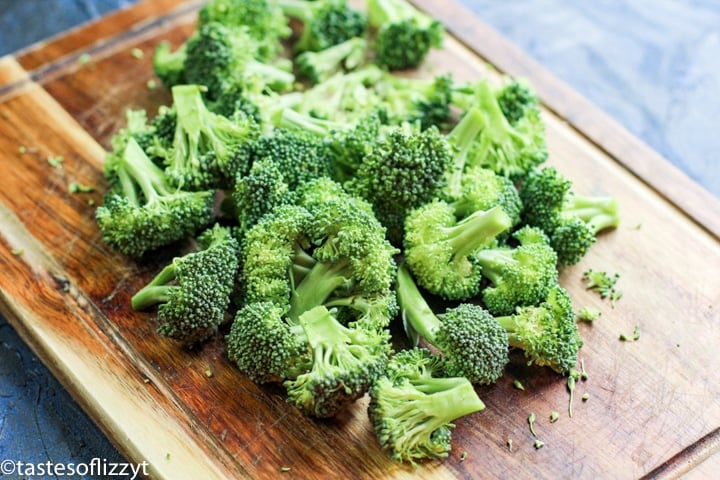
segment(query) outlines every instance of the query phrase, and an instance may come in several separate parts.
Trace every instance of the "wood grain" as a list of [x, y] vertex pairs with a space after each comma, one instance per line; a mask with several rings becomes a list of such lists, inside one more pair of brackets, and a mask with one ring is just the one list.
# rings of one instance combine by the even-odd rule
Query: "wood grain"
[[[494, 386], [477, 388], [488, 409], [457, 421], [452, 455], [443, 462], [431, 462], [416, 470], [390, 462], [379, 448], [367, 420], [365, 399], [336, 419], [318, 422], [304, 417], [286, 403], [282, 389], [250, 383], [227, 361], [221, 335], [197, 351], [185, 351], [156, 334], [151, 315], [131, 312], [128, 298], [171, 258], [171, 251], [140, 265], [112, 252], [102, 243], [94, 221], [94, 206], [103, 200], [102, 159], [110, 137], [123, 123], [125, 108], [146, 108], [151, 112], [170, 99], [164, 89], [148, 90], [146, 81], [153, 78], [149, 53], [161, 38], [177, 45], [193, 31], [195, 3], [145, 1], [112, 17], [55, 40], [0, 62], [0, 157], [8, 166], [0, 193], [0, 308], [19, 332], [122, 451], [136, 462], [148, 461], [156, 478], [275, 478], [281, 475], [298, 478], [636, 478], [650, 473], [659, 479], [683, 471], [714, 462], [718, 442], [706, 440], [720, 427], [720, 386], [714, 373], [719, 369], [720, 247], [712, 229], [627, 166], [635, 147], [616, 152], [595, 140], [549, 101], [564, 98], [565, 86], [545, 98], [551, 162], [573, 179], [579, 193], [617, 195], [621, 205], [624, 223], [615, 231], [603, 234], [586, 259], [560, 276], [578, 306], [594, 305], [604, 314], [593, 326], [580, 326], [585, 343], [580, 355], [591, 377], [579, 383], [573, 418], [568, 418], [565, 379], [545, 370], [527, 367], [517, 354], [504, 377]], [[449, 71], [458, 79], [494, 75], [477, 53], [450, 37], [443, 51], [433, 53], [419, 76]], [[585, 289], [579, 277], [587, 267], [621, 273], [622, 298], [614, 308]], [[529, 412], [537, 413], [537, 431], [547, 446], [536, 451], [526, 422]], [[98, 187], [92, 194], [69, 194], [66, 187], [71, 180]], [[591, 123], [611, 138], [617, 125], [597, 116]], [[428, 10], [459, 11], [453, 2], [422, 2]], [[621, 332], [630, 333], [638, 324], [642, 339], [628, 344], [617, 340]], [[699, 187], [679, 181], [684, 195], [694, 199]], [[92, 62], [84, 65], [66, 60], [90, 51]], [[64, 158], [61, 168], [52, 168], [46, 159], [60, 155]], [[561, 412], [561, 420], [551, 424], [547, 418], [552, 409]], [[129, 54], [134, 47], [147, 53], [141, 60]], [[525, 384], [525, 392], [512, 388], [514, 378]], [[472, 32], [483, 34], [486, 27], [478, 22]], [[552, 88], [551, 79], [545, 77], [540, 87]], [[585, 391], [592, 395], [586, 403], [578, 399]], [[512, 452], [505, 444], [513, 438]]]

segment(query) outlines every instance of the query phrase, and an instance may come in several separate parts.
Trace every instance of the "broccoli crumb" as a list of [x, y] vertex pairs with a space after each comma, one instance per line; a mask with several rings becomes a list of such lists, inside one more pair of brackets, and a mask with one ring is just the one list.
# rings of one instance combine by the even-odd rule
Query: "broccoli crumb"
[[51, 156], [47, 158], [47, 161], [50, 166], [54, 168], [61, 168], [64, 161], [64, 157], [60, 155], [56, 155], [58, 156]]
[[147, 81], [146, 85], [148, 89], [148, 90], [152, 90], [156, 89], [158, 85], [156, 80], [152, 79], [151, 79]]
[[26, 154], [28, 150], [26, 146], [22, 146], [22, 144], [18, 149], [18, 153], [21, 155]]
[[131, 53], [131, 56], [136, 59], [142, 59], [144, 56], [144, 51], [139, 48], [133, 48], [130, 53]]
[[204, 375], [208, 378], [214, 377], [213, 376], [213, 372], [209, 368], [204, 371]]
[[597, 308], [586, 306], [579, 309], [577, 313], [577, 316], [579, 320], [590, 323], [598, 319], [602, 314]]
[[92, 186], [86, 185], [73, 181], [68, 185], [68, 189], [69, 193], [73, 194], [80, 193], [90, 193], [95, 191], [95, 188]]
[[534, 444], [534, 448], [537, 450], [543, 447], [544, 446], [544, 442], [539, 439], [535, 439]]
[[633, 335], [633, 339], [634, 341], [638, 341], [640, 338], [640, 329], [638, 325], [637, 324], [634, 328]]
[[625, 333], [620, 333], [619, 338], [619, 340], [624, 342], [637, 341], [640, 339], [640, 329], [638, 325], [637, 324], [634, 328], [633, 332], [632, 337], [628, 335]]
[[165, 456], [166, 460], [170, 460], [171, 458], [171, 453], [169, 452], [167, 452]]
[[80, 65], [86, 65], [90, 63], [91, 61], [91, 57], [89, 53], [83, 53], [78, 57], [77, 62]]
[[291, 467], [283, 466], [285, 467], [280, 467], [280, 472], [285, 473], [289, 472], [291, 471]]
[[586, 282], [586, 288], [598, 293], [602, 299], [609, 298], [613, 307], [622, 296], [622, 292], [615, 287], [621, 275], [617, 273], [611, 275], [603, 271], [593, 271], [592, 269], [588, 269], [583, 274], [583, 278]]
[[531, 433], [534, 437], [538, 437], [534, 429], [534, 423], [536, 419], [536, 417], [535, 413], [531, 412], [528, 417], [527, 422], [528, 420], [529, 428]]
[[12, 249], [11, 253], [15, 256], [21, 256], [25, 251], [25, 249], [23, 248], [14, 248], [16, 249]]
[[525, 389], [522, 383], [517, 379], [514, 379], [512, 385], [513, 383], [513, 387], [519, 390], [520, 390], [524, 391]]
[[461, 462], [465, 460], [468, 456], [468, 452], [464, 450], [460, 456], [460, 460]]
[[559, 412], [555, 411], [551, 411], [549, 417], [550, 422], [553, 423], [557, 421], [558, 420], [560, 415]]
[[585, 402], [589, 400], [590, 396], [591, 395], [587, 392], [585, 392], [582, 396], [581, 398], [583, 402]]
[[580, 364], [581, 364], [580, 379], [584, 381], [586, 381], [589, 377], [588, 373], [586, 372], [584, 363], [584, 359], [581, 359]]
[[568, 375], [567, 384], [567, 388], [569, 392], [569, 398], [568, 413], [569, 417], [573, 417], [573, 400], [576, 380], [579, 375], [576, 370], [572, 369]]
[[512, 451], [513, 449], [513, 440], [510, 438], [509, 437], [506, 441], [506, 445], [507, 445], [509, 451]]

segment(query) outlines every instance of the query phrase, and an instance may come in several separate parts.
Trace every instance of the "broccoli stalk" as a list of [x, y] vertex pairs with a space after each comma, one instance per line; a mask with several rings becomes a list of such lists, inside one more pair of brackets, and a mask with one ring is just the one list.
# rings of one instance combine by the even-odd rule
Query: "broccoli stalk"
[[349, 70], [353, 70], [359, 66], [363, 61], [367, 47], [367, 42], [364, 38], [358, 37], [354, 37], [343, 42], [319, 51], [306, 51], [297, 56], [295, 60], [299, 73], [315, 84], [322, 82], [326, 80], [343, 69]]
[[420, 123], [422, 130], [434, 125], [439, 128], [444, 127], [450, 115], [450, 108], [453, 82], [449, 74], [439, 75], [431, 79], [422, 79], [401, 77], [386, 72], [382, 79], [375, 87], [385, 105], [389, 124], [399, 124], [403, 122]]
[[467, 158], [473, 144], [483, 126], [483, 112], [477, 108], [472, 108], [466, 112], [462, 118], [448, 134], [447, 138], [454, 151], [452, 164], [448, 170], [447, 177], [448, 177], [447, 184], [443, 192], [446, 197], [453, 200], [462, 197], [462, 183], [463, 175], [465, 171]]
[[448, 377], [442, 368], [443, 362], [427, 350], [415, 348], [397, 353], [389, 362], [384, 375], [377, 380], [371, 389], [368, 413], [377, 437], [382, 447], [387, 450], [392, 459], [414, 463], [419, 460], [447, 457], [451, 447], [452, 421], [482, 410], [486, 407], [468, 380], [462, 377]]
[[376, 29], [375, 46], [377, 57], [377, 62], [391, 70], [396, 70], [417, 67], [424, 61], [431, 48], [438, 48], [442, 46], [444, 31], [442, 24], [438, 21], [416, 9], [406, 0], [369, 0], [367, 6], [370, 25]]
[[492, 384], [501, 376], [504, 368], [508, 361], [508, 339], [504, 330], [487, 311], [476, 305], [464, 304], [449, 309], [439, 316], [435, 315], [413, 280], [405, 265], [398, 268], [397, 292], [399, 304], [406, 329], [418, 334], [429, 343], [440, 350], [445, 361], [445, 370], [448, 375], [466, 377], [471, 383]]
[[561, 374], [567, 374], [575, 367], [578, 349], [582, 346], [583, 342], [579, 335], [574, 312], [569, 295], [564, 289], [556, 285], [550, 289], [544, 301], [536, 306], [519, 307], [514, 314], [496, 317], [497, 321], [507, 332], [510, 347], [522, 349], [529, 364], [549, 367]]
[[[324, 303], [332, 294], [336, 290], [352, 281], [352, 270], [348, 259], [344, 259], [335, 263], [315, 262], [304, 274], [299, 284], [295, 286], [291, 295], [288, 316], [292, 321], [296, 321], [302, 313]], [[312, 257], [300, 254], [306, 262], [302, 267], [307, 268], [307, 261]]]
[[417, 209], [409, 214], [406, 221], [405, 250], [406, 262], [420, 285], [432, 293], [450, 300], [464, 300], [475, 296], [480, 288], [482, 266], [475, 260], [479, 250], [493, 242], [497, 236], [506, 231], [511, 225], [511, 219], [499, 205], [487, 211], [478, 211], [460, 221], [456, 219], [454, 208], [448, 203], [436, 200]]
[[117, 183], [115, 188], [107, 193], [104, 205], [96, 210], [96, 219], [104, 239], [109, 245], [123, 253], [138, 258], [145, 252], [191, 236], [210, 222], [213, 212], [214, 191], [186, 192], [173, 187], [169, 183], [163, 171], [150, 160], [134, 138], [130, 136], [121, 154], [112, 154], [112, 171]]
[[222, 322], [229, 303], [229, 296], [233, 286], [238, 264], [238, 244], [228, 229], [217, 225], [197, 238], [200, 250], [175, 259], [161, 270], [150, 282], [133, 296], [131, 303], [134, 310], [144, 310], [159, 303], [158, 318], [161, 324], [158, 330], [160, 334], [181, 340], [185, 345], [193, 345], [210, 337]]
[[366, 33], [368, 20], [365, 14], [348, 6], [347, 0], [318, 0], [314, 1], [296, 0], [277, 0], [276, 3], [286, 16], [300, 20], [303, 24], [303, 28], [299, 38], [293, 46], [296, 52], [315, 51], [321, 51], [355, 37], [362, 37]]

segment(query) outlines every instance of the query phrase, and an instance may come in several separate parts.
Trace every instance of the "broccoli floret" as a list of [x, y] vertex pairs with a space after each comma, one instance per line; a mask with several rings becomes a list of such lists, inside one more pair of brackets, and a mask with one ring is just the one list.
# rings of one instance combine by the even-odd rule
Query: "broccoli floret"
[[411, 212], [406, 220], [404, 245], [406, 263], [421, 286], [432, 293], [451, 300], [464, 300], [475, 296], [480, 290], [483, 267], [476, 260], [478, 250], [493, 243], [498, 235], [510, 228], [512, 219], [499, 206], [486, 211], [478, 211], [460, 221], [456, 218], [454, 208], [446, 202], [435, 200]]
[[260, 218], [280, 205], [291, 204], [295, 199], [278, 164], [269, 157], [255, 161], [247, 175], [239, 176], [232, 194], [236, 214], [238, 218], [240, 231], [243, 232], [255, 225]]
[[545, 300], [537, 306], [530, 306], [520, 307], [511, 315], [495, 317], [499, 324], [507, 331], [509, 343], [511, 347], [522, 349], [529, 364], [535, 364], [541, 366], [547, 366], [560, 373], [567, 374], [575, 367], [578, 349], [582, 346], [583, 342], [579, 335], [571, 300], [566, 290], [556, 285], [549, 289]]
[[153, 58], [153, 69], [155, 74], [167, 88], [186, 83], [185, 76], [185, 62], [187, 54], [185, 42], [172, 52], [170, 43], [166, 41], [161, 41], [155, 48]]
[[188, 83], [207, 86], [207, 97], [214, 100], [221, 92], [235, 83], [244, 89], [263, 87], [280, 92], [292, 89], [296, 77], [290, 72], [257, 59], [258, 41], [251, 36], [247, 27], [229, 27], [217, 22], [202, 24], [187, 41], [185, 67], [185, 78]]
[[609, 298], [613, 306], [622, 296], [622, 292], [616, 286], [617, 282], [620, 278], [620, 274], [616, 273], [612, 275], [604, 271], [599, 271], [588, 269], [583, 274], [583, 279], [586, 283], [586, 288], [596, 292], [604, 299]]
[[576, 195], [571, 191], [572, 182], [564, 177], [558, 170], [552, 167], [547, 167], [540, 170], [532, 171], [523, 182], [519, 192], [524, 206], [522, 214], [523, 223], [541, 228], [549, 237], [551, 246], [556, 250], [559, 264], [563, 266], [575, 264], [581, 260], [595, 241], [598, 233], [604, 229], [616, 227], [620, 220], [617, 201], [614, 197], [600, 196], [596, 197]]
[[263, 60], [269, 60], [275, 57], [281, 51], [282, 45], [280, 40], [289, 37], [292, 33], [285, 17], [282, 12], [273, 0], [211, 0], [202, 7], [198, 13], [198, 25], [201, 26], [208, 23], [217, 22], [230, 27], [247, 27], [249, 35], [259, 42], [258, 53], [259, 58]]
[[[152, 120], [151, 125], [153, 132], [152, 145], [147, 149], [149, 153], [153, 153], [156, 157], [160, 157], [171, 148], [173, 143], [177, 126], [177, 115], [175, 109], [171, 106], [160, 106], [156, 115]], [[160, 158], [159, 162], [162, 163], [162, 159]]]
[[388, 334], [369, 329], [343, 326], [327, 308], [321, 305], [304, 312], [298, 318], [299, 325], [303, 328], [312, 357], [312, 367], [306, 372], [284, 382], [288, 395], [288, 400], [300, 408], [305, 414], [320, 418], [332, 417], [348, 405], [365, 394], [371, 385], [384, 369], [390, 349]]
[[445, 173], [452, 160], [451, 150], [447, 141], [435, 126], [422, 131], [408, 126], [402, 126], [389, 129], [383, 138], [367, 151], [356, 171], [354, 177], [345, 184], [347, 190], [366, 199], [373, 205], [378, 219], [388, 229], [388, 238], [394, 245], [401, 245], [403, 240], [405, 219], [409, 212], [438, 196], [446, 184]]
[[397, 70], [415, 67], [419, 66], [425, 59], [431, 48], [441, 48], [443, 41], [444, 29], [441, 23], [435, 19], [419, 11], [406, 0], [368, 0], [367, 6], [370, 25], [376, 29], [374, 47], [376, 51], [377, 62], [391, 70]]
[[222, 322], [229, 303], [229, 297], [238, 267], [238, 244], [228, 228], [217, 225], [198, 236], [198, 250], [180, 257], [177, 257], [132, 297], [132, 307], [136, 310], [143, 310], [158, 304], [157, 315], [160, 324], [158, 331], [161, 335], [182, 341], [185, 345], [190, 346], [207, 339], [215, 333]]
[[475, 101], [474, 106], [483, 112], [482, 128], [477, 140], [468, 156], [467, 166], [476, 165], [491, 169], [497, 174], [514, 179], [523, 177], [532, 169], [547, 160], [548, 153], [545, 138], [545, 127], [540, 117], [540, 109], [527, 109], [524, 116], [512, 124], [506, 119], [501, 108], [494, 89], [487, 80], [482, 80], [475, 85]]
[[513, 182], [506, 177], [500, 176], [491, 170], [476, 166], [466, 169], [462, 175], [459, 196], [453, 199], [448, 199], [454, 208], [457, 216], [463, 218], [479, 210], [488, 210], [499, 205], [509, 216], [513, 226], [520, 224], [521, 218], [522, 204], [519, 193]]
[[453, 82], [450, 74], [438, 75], [431, 79], [420, 79], [401, 77], [386, 73], [383, 78], [375, 87], [385, 104], [389, 123], [394, 124], [419, 122], [423, 129], [433, 126], [443, 129], [450, 116], [450, 108]]
[[[271, 301], [288, 307], [287, 317], [295, 324], [302, 313], [315, 307], [349, 297], [354, 298], [379, 295], [390, 295], [395, 273], [394, 254], [398, 252], [386, 242], [383, 229], [376, 219], [354, 203], [349, 195], [344, 198], [306, 207], [290, 205], [278, 207], [271, 214], [263, 217], [245, 236], [243, 280], [246, 292], [246, 301]], [[358, 317], [367, 313], [359, 309]], [[382, 302], [376, 302], [381, 308]]]
[[318, 51], [306, 51], [298, 55], [295, 60], [299, 73], [310, 81], [315, 84], [322, 82], [333, 76], [335, 74], [344, 70], [353, 70], [359, 66], [364, 60], [365, 54], [367, 47], [367, 39], [360, 37], [354, 37], [343, 42]]
[[251, 143], [261, 134], [257, 125], [252, 119], [245, 117], [232, 120], [212, 112], [206, 106], [202, 97], [202, 88], [197, 85], [179, 85], [172, 88], [173, 106], [176, 112], [176, 126], [172, 148], [166, 152], [166, 174], [177, 185], [187, 189], [220, 188], [231, 188], [237, 175], [246, 173], [249, 169], [249, 155]]
[[104, 205], [96, 210], [96, 219], [104, 239], [110, 246], [127, 255], [137, 257], [148, 251], [194, 235], [200, 229], [210, 223], [213, 213], [214, 191], [186, 192], [170, 186], [163, 171], [150, 160], [134, 138], [129, 138], [122, 156], [115, 156], [113, 170], [117, 178], [117, 187], [107, 193]]
[[516, 125], [530, 110], [538, 110], [540, 104], [539, 99], [536, 93], [528, 83], [521, 80], [511, 80], [504, 85], [497, 93], [497, 97], [498, 103], [505, 117], [511, 125]]
[[299, 39], [294, 44], [295, 51], [299, 52], [324, 50], [330, 47], [341, 43], [355, 37], [364, 37], [368, 27], [368, 20], [366, 14], [350, 7], [346, 0], [317, 0], [313, 1], [297, 0], [277, 0], [277, 4], [287, 16], [301, 21], [303, 25]]
[[148, 124], [146, 111], [142, 109], [135, 110], [131, 109], [127, 109], [125, 113], [126, 117], [126, 122], [125, 126], [116, 132], [110, 139], [111, 149], [106, 155], [103, 167], [103, 172], [110, 185], [111, 189], [118, 189], [118, 193], [122, 195], [122, 186], [119, 185], [120, 177], [118, 173], [118, 169], [123, 169], [123, 159], [128, 142], [132, 138], [136, 141], [138, 145], [146, 154], [150, 155], [149, 151], [154, 143], [156, 135], [156, 130], [152, 125]]
[[312, 362], [302, 326], [289, 324], [284, 318], [285, 308], [273, 302], [252, 302], [244, 305], [236, 314], [229, 333], [226, 337], [229, 359], [237, 364], [238, 368], [256, 383], [281, 382], [288, 378], [295, 378], [300, 374], [309, 370]]
[[477, 305], [466, 303], [448, 309], [440, 315], [435, 314], [419, 290], [407, 268], [403, 264], [398, 268], [397, 295], [402, 317], [407, 329], [411, 329], [430, 344], [438, 349], [445, 361], [445, 370], [448, 375], [466, 377], [471, 383], [492, 384], [501, 376], [508, 361], [508, 341], [507, 334], [490, 313]]
[[389, 362], [385, 374], [376, 381], [370, 390], [370, 400], [368, 414], [380, 444], [394, 460], [415, 463], [422, 460], [447, 457], [451, 447], [452, 422], [461, 417], [483, 410], [485, 406], [468, 380], [461, 377], [447, 377], [443, 371], [443, 362], [425, 349], [412, 349], [397, 353]]
[[513, 238], [519, 241], [519, 245], [514, 247], [505, 245], [483, 249], [474, 253], [474, 260], [481, 270], [482, 276], [489, 280], [491, 284], [482, 290], [482, 298], [487, 308], [495, 315], [506, 315], [512, 313], [517, 307], [535, 305], [542, 301], [547, 295], [548, 291], [558, 283], [557, 254], [550, 246], [547, 238], [541, 230], [533, 227], [526, 226], [512, 234]]

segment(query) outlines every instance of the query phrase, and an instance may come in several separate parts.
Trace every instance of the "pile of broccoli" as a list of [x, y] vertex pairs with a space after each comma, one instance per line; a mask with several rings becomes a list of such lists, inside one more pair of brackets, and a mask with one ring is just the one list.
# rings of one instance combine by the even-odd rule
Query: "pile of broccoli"
[[422, 65], [430, 50], [442, 46], [443, 26], [404, 0], [368, 0], [366, 11], [351, 8], [345, 0], [211, 0], [199, 10], [196, 29], [182, 45], [158, 44], [153, 59], [154, 72], [170, 91], [172, 100], [151, 118], [145, 110], [128, 111], [126, 126], [114, 135], [105, 163], [107, 195], [95, 214], [103, 239], [113, 249], [139, 262], [163, 248], [175, 257], [132, 297], [132, 309], [155, 314], [158, 333], [185, 348], [198, 348], [216, 334], [226, 341], [228, 358], [244, 376], [259, 384], [278, 383], [301, 413], [318, 418], [332, 417], [369, 393], [369, 416], [379, 441], [393, 459], [412, 463], [448, 455], [454, 419], [485, 409], [473, 386], [494, 384], [504, 374], [514, 349], [523, 353], [527, 363], [570, 376], [582, 343], [571, 298], [559, 282], [559, 270], [582, 260], [601, 231], [619, 225], [618, 202], [611, 196], [592, 197], [573, 192], [572, 182], [546, 163], [548, 152], [539, 101], [531, 86], [519, 80], [456, 82], [447, 72], [420, 79], [395, 73]]

